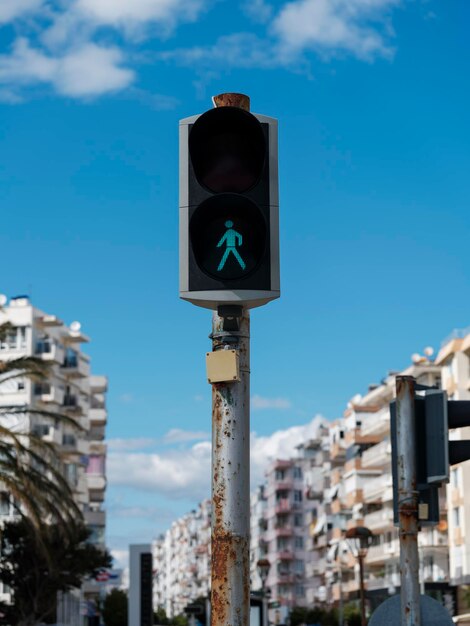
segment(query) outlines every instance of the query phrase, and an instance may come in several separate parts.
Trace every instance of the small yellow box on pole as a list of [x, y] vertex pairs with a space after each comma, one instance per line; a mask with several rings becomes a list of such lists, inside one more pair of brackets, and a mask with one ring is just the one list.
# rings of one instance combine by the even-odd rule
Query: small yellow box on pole
[[239, 363], [239, 355], [237, 350], [220, 350], [206, 353], [206, 361], [207, 379], [210, 384], [225, 382], [232, 382], [240, 380]]

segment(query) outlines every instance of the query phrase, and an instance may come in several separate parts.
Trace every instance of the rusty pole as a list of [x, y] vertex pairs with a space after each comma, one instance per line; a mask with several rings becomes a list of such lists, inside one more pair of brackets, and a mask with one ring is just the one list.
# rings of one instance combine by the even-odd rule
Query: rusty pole
[[214, 311], [212, 333], [213, 351], [229, 347], [239, 352], [240, 382], [216, 383], [212, 385], [212, 407], [213, 415], [212, 438], [212, 550], [211, 583], [211, 626], [249, 626], [249, 599], [250, 589], [249, 566], [249, 525], [250, 510], [249, 487], [249, 446], [250, 440], [249, 407], [249, 387], [250, 369], [249, 340], [250, 328], [249, 311], [239, 307], [238, 330], [225, 330], [224, 319]]
[[396, 376], [396, 416], [397, 438], [398, 492], [401, 591], [401, 626], [421, 626], [420, 612], [419, 564], [418, 543], [418, 500], [415, 449], [415, 411], [414, 407], [415, 389], [415, 382], [412, 376]]

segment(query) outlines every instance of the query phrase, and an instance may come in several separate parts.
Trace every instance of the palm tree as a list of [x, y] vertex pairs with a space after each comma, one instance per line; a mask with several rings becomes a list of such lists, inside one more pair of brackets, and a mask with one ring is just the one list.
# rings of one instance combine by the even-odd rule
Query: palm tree
[[[83, 430], [77, 421], [70, 416], [25, 405], [0, 406], [0, 482], [14, 499], [19, 514], [29, 516], [33, 523], [38, 527], [46, 521], [59, 523], [68, 527], [72, 521], [82, 520], [82, 514], [74, 500], [72, 489], [64, 476], [64, 468], [57, 447], [52, 443], [45, 441], [38, 435], [25, 429], [20, 419], [26, 415], [38, 415], [67, 424], [78, 430]], [[0, 362], [0, 385], [15, 379], [27, 378], [35, 382], [46, 380], [50, 372], [50, 364], [35, 356], [23, 356]], [[4, 341], [15, 327], [7, 322], [0, 325], [0, 342]]]

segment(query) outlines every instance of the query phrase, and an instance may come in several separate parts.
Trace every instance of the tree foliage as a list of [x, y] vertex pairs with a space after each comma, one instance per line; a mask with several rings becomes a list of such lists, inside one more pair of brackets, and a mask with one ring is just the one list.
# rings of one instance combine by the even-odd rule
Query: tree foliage
[[336, 609], [329, 610], [316, 607], [307, 608], [301, 607], [294, 607], [290, 614], [290, 622], [291, 626], [298, 626], [301, 624], [306, 624], [310, 625], [315, 624], [321, 624], [321, 626], [338, 626], [338, 618]]
[[56, 524], [44, 525], [39, 531], [25, 518], [18, 521], [5, 524], [2, 533], [0, 561], [0, 580], [11, 588], [12, 596], [12, 604], [0, 603], [0, 612], [4, 614], [3, 624], [18, 626], [32, 626], [41, 622], [48, 624], [54, 623], [56, 618], [56, 598], [59, 591], [65, 592], [73, 588], [79, 588], [86, 577], [96, 575], [100, 569], [111, 566], [111, 555], [86, 542], [91, 532], [82, 524], [76, 524], [66, 533], [61, 525]]
[[128, 598], [125, 591], [118, 589], [112, 589], [106, 596], [103, 604], [102, 615], [104, 620], [105, 626], [128, 626]]

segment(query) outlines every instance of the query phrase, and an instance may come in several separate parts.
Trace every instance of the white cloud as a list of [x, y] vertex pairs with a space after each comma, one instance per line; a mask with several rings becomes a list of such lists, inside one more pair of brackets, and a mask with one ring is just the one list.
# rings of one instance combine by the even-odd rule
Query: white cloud
[[[211, 445], [208, 440], [196, 444], [183, 452], [179, 450], [173, 450], [162, 453], [131, 453], [124, 451], [120, 452], [115, 449], [108, 455], [108, 475], [110, 486], [122, 486], [155, 493], [174, 499], [188, 498], [197, 501], [209, 496], [211, 477]], [[269, 460], [280, 458], [288, 458], [295, 455], [297, 445], [315, 436], [319, 425], [326, 422], [323, 417], [317, 416], [307, 424], [277, 431], [271, 435], [259, 437], [253, 432], [251, 436], [251, 474], [253, 487], [261, 482]]]
[[283, 430], [279, 430], [267, 436], [258, 436], [252, 432], [250, 446], [251, 468], [251, 482], [253, 487], [263, 482], [263, 476], [269, 462], [276, 459], [286, 459], [295, 456], [296, 452], [296, 446], [313, 438], [317, 435], [320, 425], [327, 424], [327, 420], [321, 416], [317, 415], [307, 424], [291, 427]]
[[152, 438], [132, 438], [128, 439], [117, 438], [108, 440], [107, 444], [110, 451], [124, 451], [139, 450], [150, 447], [154, 446], [157, 442], [157, 440]]
[[191, 21], [195, 19], [203, 6], [202, 0], [77, 0], [74, 6], [76, 11], [93, 22], [100, 25], [107, 25], [127, 29], [131, 25], [153, 22], [163, 22], [173, 24], [178, 21]]
[[297, 70], [305, 68], [307, 51], [313, 51], [324, 57], [340, 53], [351, 54], [362, 60], [372, 60], [378, 56], [390, 57], [394, 52], [390, 44], [392, 32], [389, 20], [391, 9], [401, 4], [403, 0], [295, 0], [283, 3], [277, 14], [269, 21], [273, 8], [263, 0], [255, 0], [244, 5], [244, 11], [249, 5], [252, 18], [268, 22], [266, 36], [259, 37], [249, 32], [241, 32], [219, 37], [214, 44], [177, 49], [163, 53], [162, 58], [209, 71], [228, 67], [249, 68], [253, 67], [264, 68], [286, 67]]
[[265, 0], [249, 0], [243, 4], [242, 7], [245, 13], [254, 21], [260, 23], [267, 23], [272, 15], [273, 9], [272, 5], [268, 4]]
[[209, 433], [202, 431], [197, 431], [193, 432], [180, 429], [171, 429], [163, 438], [163, 443], [168, 444], [181, 443], [211, 438]]
[[125, 569], [128, 567], [129, 557], [129, 549], [112, 549], [111, 554], [114, 560], [113, 565], [114, 568], [120, 568]]
[[114, 518], [129, 519], [149, 519], [153, 521], [165, 519], [170, 521], [174, 518], [174, 514], [167, 509], [155, 507], [113, 505], [107, 509], [108, 513]]
[[340, 51], [346, 51], [362, 59], [371, 59], [377, 55], [389, 55], [391, 50], [381, 31], [381, 27], [390, 9], [399, 4], [401, 0], [295, 0], [284, 5], [272, 24], [272, 33], [279, 38], [280, 53], [284, 58], [295, 57], [306, 49], [313, 49], [322, 53], [334, 53]]
[[124, 453], [111, 452], [108, 456], [108, 476], [110, 485], [130, 487], [146, 491], [153, 491], [175, 499], [184, 498], [201, 499], [205, 497], [210, 489], [210, 474], [211, 444], [207, 442], [201, 442], [194, 445], [191, 449], [184, 452], [173, 450], [164, 454]]
[[6, 23], [14, 20], [26, 14], [34, 13], [40, 9], [43, 3], [43, 0], [1, 0], [0, 5], [0, 23]]
[[205, 6], [208, 0], [73, 0], [66, 10], [55, 14], [51, 24], [43, 34], [43, 41], [49, 46], [60, 46], [72, 41], [91, 39], [95, 31], [103, 27], [108, 27], [124, 35], [126, 39], [139, 41], [150, 35], [154, 35], [156, 30], [161, 36], [168, 36], [179, 23], [195, 21]]
[[161, 53], [160, 58], [164, 60], [175, 61], [180, 64], [204, 69], [222, 67], [234, 67], [243, 68], [260, 67], [265, 68], [274, 67], [280, 64], [271, 43], [251, 33], [242, 32], [220, 37], [212, 46], [197, 46], [190, 48], [181, 48]]
[[133, 71], [119, 66], [123, 61], [123, 53], [117, 48], [106, 48], [90, 43], [84, 45], [61, 56], [48, 55], [42, 51], [31, 47], [25, 38], [18, 38], [14, 44], [11, 55], [0, 55], [0, 83], [8, 85], [14, 84], [24, 86], [28, 86], [43, 83], [52, 85], [59, 94], [77, 98], [90, 98], [121, 89], [131, 83], [134, 77]]
[[278, 410], [282, 410], [291, 408], [291, 403], [288, 399], [280, 397], [275, 398], [263, 397], [258, 395], [254, 395], [251, 399], [251, 406], [253, 410], [274, 409]]

